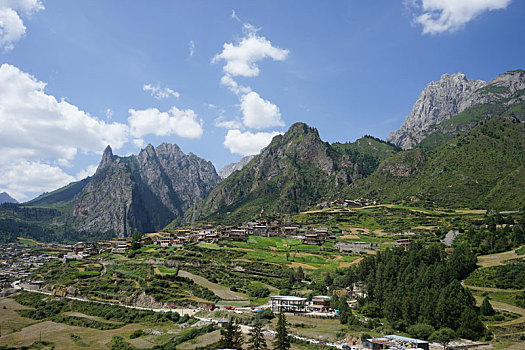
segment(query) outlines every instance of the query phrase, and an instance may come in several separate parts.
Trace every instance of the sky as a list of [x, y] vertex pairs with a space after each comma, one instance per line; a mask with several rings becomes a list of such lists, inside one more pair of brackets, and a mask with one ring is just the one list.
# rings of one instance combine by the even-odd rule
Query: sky
[[146, 144], [177, 143], [185, 153], [191, 152], [212, 162], [217, 169], [246, 155], [258, 153], [275, 135], [285, 132], [293, 123], [301, 121], [317, 128], [322, 139], [329, 142], [350, 142], [366, 134], [384, 139], [400, 126], [425, 85], [440, 78], [441, 74], [462, 72], [470, 79], [489, 80], [506, 71], [525, 67], [525, 2], [517, 0], [344, 0], [322, 1], [300, 0], [189, 0], [185, 1], [111, 0], [0, 0], [0, 192], [5, 191], [21, 202], [93, 174], [107, 145], [119, 156], [137, 154]]

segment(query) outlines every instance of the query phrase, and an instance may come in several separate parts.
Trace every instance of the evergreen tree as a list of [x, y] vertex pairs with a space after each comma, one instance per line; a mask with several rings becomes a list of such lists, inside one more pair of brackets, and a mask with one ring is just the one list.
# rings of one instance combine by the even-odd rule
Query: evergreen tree
[[249, 341], [249, 348], [252, 350], [266, 350], [267, 346], [266, 341], [262, 332], [262, 326], [260, 322], [261, 321], [256, 321], [256, 322], [252, 328], [251, 333], [250, 332], [251, 337]]
[[295, 274], [295, 279], [299, 282], [301, 282], [305, 277], [304, 272], [301, 266], [299, 266]]
[[242, 349], [243, 341], [244, 341], [242, 333], [239, 324], [236, 323], [234, 319], [230, 319], [230, 320], [225, 328], [221, 330], [221, 338], [219, 341], [219, 346], [223, 348], [238, 349]]
[[489, 301], [488, 297], [485, 297], [481, 305], [480, 310], [483, 316], [491, 316], [495, 314], [495, 311]]
[[339, 309], [339, 313], [340, 323], [343, 324], [347, 324], [350, 317], [351, 318], [352, 317], [352, 313], [345, 297], [340, 298], [338, 307]]
[[289, 350], [291, 346], [290, 341], [287, 330], [287, 324], [285, 316], [283, 312], [282, 311], [279, 315], [278, 320], [276, 331], [276, 338], [273, 345], [274, 345], [274, 350]]
[[140, 241], [141, 237], [142, 239], [142, 234], [140, 231], [136, 230], [132, 233], [131, 240], [131, 250], [135, 250], [140, 249], [141, 246]]
[[483, 324], [479, 318], [476, 312], [472, 308], [468, 307], [462, 312], [461, 317], [460, 326], [457, 332], [458, 336], [472, 340], [476, 340], [482, 337], [486, 330]]

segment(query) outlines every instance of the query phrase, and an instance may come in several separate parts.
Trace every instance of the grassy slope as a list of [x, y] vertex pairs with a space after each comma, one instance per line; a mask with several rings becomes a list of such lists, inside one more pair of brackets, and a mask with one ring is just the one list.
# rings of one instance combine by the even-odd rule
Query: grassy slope
[[[419, 150], [415, 150], [401, 153], [385, 161], [378, 171], [349, 191], [349, 195], [372, 197], [387, 201], [398, 201], [410, 198], [424, 202], [431, 202], [450, 207], [469, 207], [509, 209], [525, 205], [525, 180], [523, 168], [525, 161], [525, 125], [515, 119], [511, 120], [503, 117], [496, 117], [464, 134], [431, 151], [426, 152], [423, 159]], [[410, 169], [408, 176], [394, 176], [388, 169], [388, 165]]]
[[45, 193], [34, 199], [23, 204], [25, 205], [30, 206], [38, 206], [53, 207], [62, 206], [73, 200], [76, 195], [82, 191], [82, 190], [89, 181], [91, 177], [89, 177], [77, 182], [73, 182], [63, 187], [48, 193]]

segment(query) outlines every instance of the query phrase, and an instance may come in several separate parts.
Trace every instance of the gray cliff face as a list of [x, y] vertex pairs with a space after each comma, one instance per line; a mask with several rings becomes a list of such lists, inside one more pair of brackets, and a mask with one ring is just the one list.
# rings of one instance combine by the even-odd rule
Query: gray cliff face
[[136, 156], [124, 157], [114, 156], [109, 146], [105, 151], [100, 164], [94, 176], [74, 201], [74, 215], [78, 222], [76, 229], [90, 231], [105, 231], [112, 230], [120, 236], [130, 235], [136, 228], [142, 232], [149, 232], [160, 229], [173, 220], [179, 217], [192, 205], [206, 196], [220, 180], [211, 162], [206, 161], [192, 154], [185, 155], [178, 146], [165, 143], [156, 148], [149, 145]]
[[409, 149], [413, 147], [424, 138], [424, 131], [430, 127], [449, 119], [472, 105], [474, 102], [471, 98], [472, 93], [486, 85], [486, 82], [479, 80], [471, 80], [461, 73], [454, 74], [444, 74], [439, 81], [435, 81], [428, 84], [426, 88], [422, 91], [411, 112], [406, 118], [400, 129], [391, 133], [387, 140], [392, 143], [405, 149]]
[[432, 126], [437, 125], [474, 106], [485, 104], [502, 103], [505, 107], [525, 102], [525, 95], [519, 92], [525, 88], [525, 71], [517, 70], [504, 73], [487, 83], [483, 81], [467, 79], [465, 75], [461, 73], [449, 75], [445, 73], [438, 82], [432, 82], [422, 91], [411, 112], [407, 117], [399, 130], [392, 132], [387, 140], [392, 143], [405, 149], [411, 149], [427, 136]]
[[240, 170], [250, 162], [255, 156], [256, 155], [249, 155], [240, 159], [239, 162], [234, 162], [229, 164], [222, 168], [218, 171], [218, 175], [223, 179], [227, 178], [229, 176], [234, 172]]

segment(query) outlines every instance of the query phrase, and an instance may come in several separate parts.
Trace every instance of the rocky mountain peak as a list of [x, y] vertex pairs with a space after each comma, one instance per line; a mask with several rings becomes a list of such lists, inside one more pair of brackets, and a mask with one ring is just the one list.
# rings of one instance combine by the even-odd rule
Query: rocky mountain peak
[[222, 168], [218, 171], [218, 175], [223, 179], [227, 178], [230, 175], [234, 172], [238, 170], [240, 170], [252, 160], [255, 156], [256, 155], [249, 155], [242, 158], [237, 162], [234, 162], [229, 164]]
[[112, 149], [109, 144], [105, 149], [103, 153], [101, 161], [97, 169], [97, 171], [106, 167], [112, 163], [113, 163], [114, 159], [115, 159], [112, 150]]
[[497, 77], [490, 81], [488, 85], [497, 86], [508, 87], [510, 94], [512, 94], [519, 90], [525, 89], [525, 71], [520, 69], [516, 70], [508, 71], [504, 73], [497, 76]]
[[480, 80], [470, 80], [462, 73], [446, 74], [442, 75], [439, 81], [430, 82], [421, 93], [411, 112], [406, 118], [400, 129], [391, 133], [387, 140], [392, 143], [405, 149], [409, 149], [413, 147], [422, 140], [424, 132], [431, 126], [441, 123], [459, 113], [472, 105], [470, 98], [473, 92], [485, 86], [487, 83]]
[[6, 192], [1, 192], [0, 195], [0, 204], [5, 203], [18, 203], [18, 201], [12, 197]]
[[150, 232], [161, 228], [172, 220], [180, 216], [192, 205], [206, 196], [220, 180], [212, 163], [196, 156], [184, 154], [177, 145], [163, 143], [156, 148], [148, 144], [139, 154], [126, 157], [113, 156], [110, 146], [106, 149], [96, 174], [82, 190], [75, 199], [73, 214], [77, 221], [77, 229], [82, 230], [104, 232], [112, 229], [117, 235], [128, 235], [136, 229], [142, 232]]

